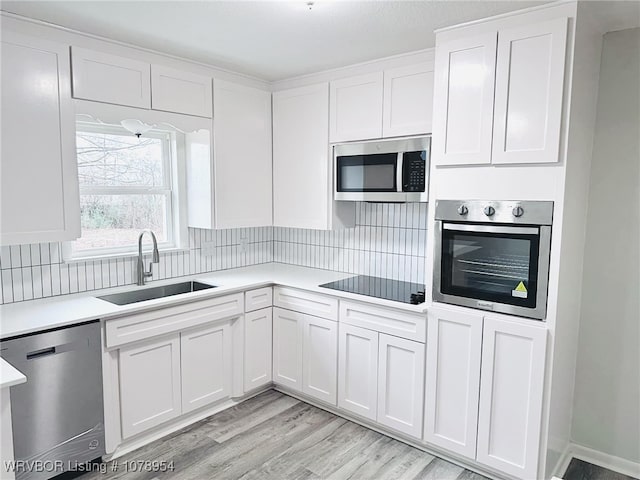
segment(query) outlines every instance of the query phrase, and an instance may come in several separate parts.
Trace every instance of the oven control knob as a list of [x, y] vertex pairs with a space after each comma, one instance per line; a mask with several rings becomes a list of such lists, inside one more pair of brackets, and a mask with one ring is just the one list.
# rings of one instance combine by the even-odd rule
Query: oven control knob
[[520, 206], [516, 206], [512, 209], [512, 213], [514, 217], [521, 217], [524, 213], [524, 209]]
[[484, 214], [489, 217], [493, 216], [495, 214], [495, 210], [494, 207], [490, 206], [486, 206], [483, 211], [484, 211]]
[[468, 208], [466, 205], [462, 204], [457, 208], [457, 213], [462, 216], [467, 215], [468, 213]]

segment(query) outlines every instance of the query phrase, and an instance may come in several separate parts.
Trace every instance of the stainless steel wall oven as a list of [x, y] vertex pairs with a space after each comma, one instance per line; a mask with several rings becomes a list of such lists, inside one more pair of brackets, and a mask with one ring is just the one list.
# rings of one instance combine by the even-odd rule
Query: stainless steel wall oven
[[434, 265], [433, 301], [476, 308], [543, 320], [546, 315], [553, 202], [529, 201], [468, 201], [442, 200], [436, 202], [436, 233]]

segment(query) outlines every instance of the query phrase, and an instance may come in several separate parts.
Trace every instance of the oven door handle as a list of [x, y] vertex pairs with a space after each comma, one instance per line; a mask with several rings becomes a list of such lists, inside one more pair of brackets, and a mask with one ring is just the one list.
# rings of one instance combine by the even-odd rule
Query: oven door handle
[[403, 192], [403, 152], [398, 152], [397, 156], [396, 169], [396, 192]]
[[476, 225], [443, 223], [442, 228], [445, 230], [471, 232], [505, 234], [512, 234], [516, 235], [520, 234], [529, 235], [539, 235], [539, 228], [535, 227], [498, 226], [490, 225]]

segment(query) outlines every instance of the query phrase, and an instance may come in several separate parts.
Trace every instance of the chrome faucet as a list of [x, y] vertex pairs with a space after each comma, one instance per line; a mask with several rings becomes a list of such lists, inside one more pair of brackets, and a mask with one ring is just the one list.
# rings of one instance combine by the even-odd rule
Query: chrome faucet
[[[143, 230], [140, 234], [138, 240], [138, 246], [137, 277], [137, 285], [145, 285], [145, 278], [152, 276], [152, 264], [154, 263], [158, 264], [160, 260], [157, 246], [157, 242], [155, 234], [150, 230]], [[142, 248], [142, 238], [147, 231], [152, 236], [153, 245], [152, 260], [148, 271], [145, 271], [144, 266]]]

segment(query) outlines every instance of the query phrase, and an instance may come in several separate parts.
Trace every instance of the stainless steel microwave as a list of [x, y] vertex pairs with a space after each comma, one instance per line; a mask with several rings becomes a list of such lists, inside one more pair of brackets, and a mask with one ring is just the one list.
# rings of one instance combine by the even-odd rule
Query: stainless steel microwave
[[333, 146], [334, 170], [334, 200], [349, 201], [392, 202], [426, 202], [428, 198], [428, 182], [430, 151], [430, 136], [388, 140], [381, 140], [358, 143], [341, 144]]
[[542, 320], [546, 317], [553, 202], [539, 201], [472, 201], [438, 200], [435, 209], [435, 247], [432, 297], [434, 301], [509, 314]]

